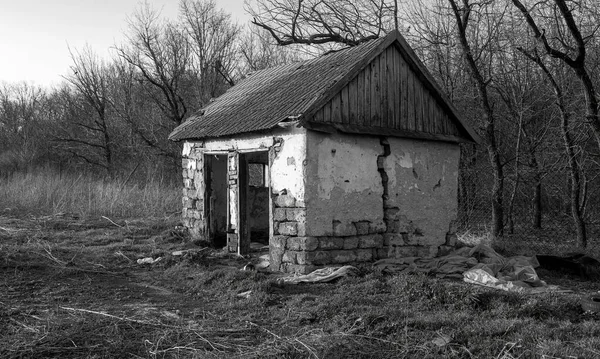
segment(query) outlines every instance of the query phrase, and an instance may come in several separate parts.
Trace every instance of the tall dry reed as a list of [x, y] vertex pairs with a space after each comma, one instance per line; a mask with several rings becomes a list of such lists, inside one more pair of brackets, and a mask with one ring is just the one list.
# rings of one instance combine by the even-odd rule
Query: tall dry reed
[[170, 185], [158, 179], [150, 178], [142, 184], [131, 184], [119, 179], [102, 179], [89, 174], [62, 174], [49, 169], [23, 173], [15, 173], [4, 178], [0, 178], [0, 212], [5, 211], [48, 215], [60, 213], [70, 213], [85, 217], [92, 216], [132, 217], [157, 216], [163, 216], [175, 213], [181, 209], [181, 189], [175, 185]]

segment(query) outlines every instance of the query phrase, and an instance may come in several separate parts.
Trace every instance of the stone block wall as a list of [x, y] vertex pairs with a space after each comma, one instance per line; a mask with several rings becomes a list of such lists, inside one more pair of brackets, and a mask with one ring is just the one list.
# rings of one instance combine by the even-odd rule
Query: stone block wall
[[205, 238], [207, 228], [204, 216], [204, 176], [203, 172], [204, 168], [203, 157], [202, 152], [198, 149], [192, 149], [189, 155], [182, 158], [182, 169], [183, 181], [182, 202], [183, 206], [182, 213], [182, 219], [183, 225], [189, 229], [192, 238], [197, 239], [201, 239]]
[[397, 257], [430, 257], [447, 254], [453, 247], [456, 241], [456, 226], [452, 223], [446, 236], [446, 242], [440, 246], [434, 246], [427, 241], [421, 241], [418, 229], [406, 217], [399, 214], [399, 208], [389, 207], [384, 210], [384, 222], [374, 222], [366, 220], [354, 222], [349, 226], [337, 221], [332, 221], [332, 236], [306, 236], [306, 207], [287, 194], [273, 195], [273, 235], [270, 240], [271, 270], [305, 274], [322, 267], [372, 262], [381, 259]]

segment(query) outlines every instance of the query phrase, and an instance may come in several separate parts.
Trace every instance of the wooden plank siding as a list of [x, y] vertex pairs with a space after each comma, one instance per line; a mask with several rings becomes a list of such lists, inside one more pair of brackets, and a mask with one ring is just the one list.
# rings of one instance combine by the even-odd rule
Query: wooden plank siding
[[390, 46], [368, 64], [319, 110], [314, 113], [313, 117], [309, 121], [326, 125], [329, 124], [345, 131], [361, 133], [373, 129], [372, 133], [385, 133], [385, 129], [394, 130], [399, 134], [415, 134], [422, 133], [424, 138], [436, 138], [436, 134], [441, 138], [450, 138], [461, 135], [461, 131], [452, 121], [440, 103], [438, 98], [432, 94], [431, 89], [423, 84], [415, 69], [412, 68], [395, 46]]

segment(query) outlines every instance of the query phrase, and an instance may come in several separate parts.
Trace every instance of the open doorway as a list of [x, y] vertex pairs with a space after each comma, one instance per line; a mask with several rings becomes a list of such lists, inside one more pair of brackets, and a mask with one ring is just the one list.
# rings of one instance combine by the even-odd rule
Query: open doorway
[[205, 214], [207, 222], [207, 232], [210, 240], [218, 249], [227, 246], [229, 251], [246, 254], [250, 251], [251, 241], [265, 245], [269, 244], [270, 212], [268, 152], [264, 151], [249, 152], [205, 153]]
[[269, 245], [269, 204], [270, 200], [269, 196], [268, 159], [268, 154], [266, 151], [247, 153], [242, 157], [246, 160], [241, 162], [247, 166], [247, 217], [250, 241], [260, 243], [264, 245]]
[[227, 174], [227, 154], [205, 154], [205, 186], [206, 192], [204, 197], [206, 214], [205, 214], [208, 221], [208, 234], [211, 242], [218, 248], [224, 247], [227, 242], [228, 214], [228, 197]]

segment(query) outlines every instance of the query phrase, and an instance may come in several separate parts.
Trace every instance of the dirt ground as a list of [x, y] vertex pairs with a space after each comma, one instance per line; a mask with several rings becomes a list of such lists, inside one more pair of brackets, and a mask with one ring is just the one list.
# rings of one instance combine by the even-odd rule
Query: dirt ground
[[[116, 220], [105, 218], [86, 220], [67, 215], [48, 217], [0, 217], [0, 358], [87, 358], [272, 357], [316, 358], [369, 357], [482, 357], [488, 355], [512, 354], [508, 358], [538, 350], [539, 338], [530, 332], [548, 333], [557, 324], [585, 328], [590, 334], [563, 338], [571, 346], [543, 347], [543, 353], [567, 353], [600, 354], [593, 348], [600, 344], [600, 330], [596, 316], [580, 311], [577, 295], [599, 291], [600, 285], [568, 276], [553, 276], [550, 283], [571, 286], [575, 293], [568, 297], [559, 295], [548, 298], [532, 299], [468, 286], [463, 283], [447, 283], [418, 276], [387, 277], [361, 269], [361, 278], [344, 280], [334, 284], [316, 284], [283, 287], [277, 279], [281, 275], [241, 270], [251, 259], [240, 258], [187, 241], [175, 219]], [[499, 318], [489, 328], [492, 341], [500, 325], [503, 336], [490, 342], [475, 338], [482, 334], [481, 311]], [[457, 328], [456, 323], [471, 317], [475, 329]], [[492, 312], [503, 305], [512, 306], [508, 315]], [[138, 258], [161, 259], [151, 264], [138, 264]]]

